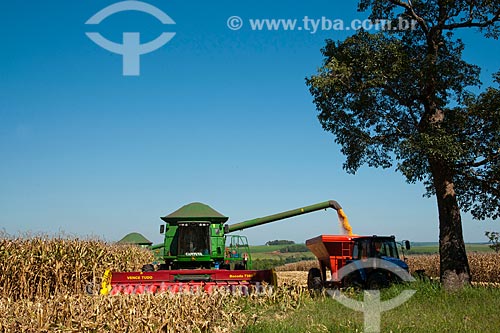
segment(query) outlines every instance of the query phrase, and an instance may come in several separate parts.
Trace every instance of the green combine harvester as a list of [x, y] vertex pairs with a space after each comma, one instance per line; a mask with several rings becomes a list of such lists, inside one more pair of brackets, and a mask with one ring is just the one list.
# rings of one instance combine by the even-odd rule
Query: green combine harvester
[[[191, 203], [162, 218], [165, 223], [160, 226], [160, 233], [164, 235], [164, 242], [151, 247], [156, 259], [155, 263], [144, 265], [141, 272], [106, 272], [102, 282], [101, 294], [134, 294], [168, 292], [193, 292], [200, 291], [209, 292], [221, 288], [246, 292], [268, 285], [277, 285], [275, 270], [253, 270], [247, 237], [238, 235], [232, 235], [233, 232], [296, 216], [330, 208], [335, 209], [344, 231], [343, 235], [321, 235], [306, 241], [306, 246], [318, 257], [319, 268], [312, 268], [308, 274], [308, 287], [313, 290], [325, 288], [335, 288], [355, 285], [365, 288], [383, 287], [408, 276], [408, 265], [399, 258], [398, 247], [394, 236], [365, 236], [353, 235], [347, 218], [340, 205], [335, 201], [332, 200], [230, 225], [226, 224], [228, 217], [224, 216], [207, 205], [200, 203]], [[350, 266], [354, 271], [343, 277], [341, 268]], [[327, 270], [329, 270], [333, 279], [327, 281]], [[410, 245], [406, 240], [405, 246], [408, 250]], [[366, 265], [370, 262], [375, 262], [371, 267]]]
[[197, 202], [186, 205], [168, 215], [161, 218], [165, 223], [160, 226], [160, 233], [164, 235], [164, 242], [151, 246], [156, 262], [144, 265], [141, 272], [106, 272], [103, 280], [101, 294], [126, 294], [147, 292], [152, 293], [168, 291], [173, 292], [202, 289], [209, 292], [214, 288], [221, 287], [228, 287], [233, 288], [242, 287], [246, 288], [264, 284], [276, 285], [276, 273], [272, 270], [252, 270], [252, 261], [246, 236], [230, 234], [233, 232], [296, 216], [330, 208], [335, 209], [342, 223], [347, 234], [352, 234], [352, 230], [341, 207], [336, 201], [332, 200], [230, 225], [226, 224], [228, 218], [207, 205]]

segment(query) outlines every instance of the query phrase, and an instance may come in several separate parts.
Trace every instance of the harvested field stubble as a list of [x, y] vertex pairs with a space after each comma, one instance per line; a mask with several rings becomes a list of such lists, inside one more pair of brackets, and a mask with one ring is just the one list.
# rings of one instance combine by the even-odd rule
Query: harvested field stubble
[[307, 280], [308, 272], [306, 271], [278, 271], [277, 273], [278, 281], [278, 285], [281, 286], [288, 286], [307, 287]]

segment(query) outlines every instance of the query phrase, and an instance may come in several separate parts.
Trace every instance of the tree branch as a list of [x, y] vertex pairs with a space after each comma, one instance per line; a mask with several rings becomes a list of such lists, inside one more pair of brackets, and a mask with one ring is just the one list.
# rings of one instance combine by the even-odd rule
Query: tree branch
[[467, 28], [474, 27], [483, 28], [489, 26], [498, 21], [499, 21], [500, 17], [500, 10], [498, 10], [492, 18], [488, 20], [481, 22], [473, 22], [473, 17], [471, 16], [472, 12], [470, 15], [468, 20], [464, 22], [445, 25], [441, 26], [443, 30], [451, 30], [461, 28]]
[[482, 160], [477, 162], [473, 162], [463, 163], [458, 164], [458, 167], [468, 167], [475, 168], [483, 166], [490, 162], [491, 162], [499, 158], [500, 156], [500, 152], [497, 152], [497, 153], [487, 157]]
[[446, 9], [445, 4], [443, 4], [443, 0], [439, 1], [438, 0], [439, 12], [438, 22], [437, 26], [442, 26], [450, 16], [448, 15]]
[[415, 127], [418, 127], [419, 122], [411, 106], [412, 105], [408, 103], [400, 97], [400, 95], [395, 92], [390, 86], [385, 85], [381, 87], [386, 91], [386, 92], [389, 96], [395, 99], [402, 105], [408, 108], [410, 116], [413, 122]]
[[419, 121], [416, 115], [414, 110], [413, 110], [412, 106], [408, 106], [409, 113], [413, 121], [415, 128], [418, 128], [419, 124]]
[[[469, 175], [465, 175], [465, 178], [472, 182], [478, 181], [483, 190], [485, 189], [497, 197], [500, 198], [500, 190], [498, 187], [499, 184], [500, 186], [500, 181], [498, 180], [487, 180], [483, 178], [473, 170], [469, 170], [474, 176]], [[497, 185], [497, 186], [496, 188], [495, 185]]]
[[415, 19], [426, 34], [430, 31], [427, 24], [423, 18], [416, 14], [416, 13], [410, 0], [406, 0], [409, 2], [404, 2], [400, 0], [390, 0], [388, 1], [394, 5], [404, 8], [408, 13], [409, 13], [411, 17]]

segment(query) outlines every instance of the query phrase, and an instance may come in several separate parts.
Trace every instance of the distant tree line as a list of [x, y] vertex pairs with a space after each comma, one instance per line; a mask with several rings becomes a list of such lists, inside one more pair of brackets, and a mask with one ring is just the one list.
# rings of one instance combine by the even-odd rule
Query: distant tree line
[[293, 244], [279, 249], [279, 252], [283, 253], [296, 252], [309, 252], [309, 250], [306, 245], [302, 244]]
[[269, 241], [264, 244], [269, 246], [273, 245], [292, 245], [296, 243], [294, 241], [286, 240], [272, 240], [274, 241]]

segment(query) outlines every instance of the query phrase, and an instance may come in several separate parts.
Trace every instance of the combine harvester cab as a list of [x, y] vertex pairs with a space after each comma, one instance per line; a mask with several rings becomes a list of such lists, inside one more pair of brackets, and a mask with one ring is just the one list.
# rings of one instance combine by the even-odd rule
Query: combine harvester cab
[[[398, 251], [398, 244], [393, 236], [321, 235], [306, 241], [306, 245], [318, 259], [320, 268], [313, 268], [308, 271], [308, 290], [320, 290], [324, 288], [358, 287], [364, 289], [378, 289], [386, 287], [392, 283], [411, 279], [408, 266], [405, 261], [400, 259]], [[405, 249], [410, 250], [410, 242], [404, 241]], [[350, 270], [342, 270], [342, 268], [352, 263]], [[327, 269], [331, 274], [331, 279], [327, 280]]]
[[200, 203], [191, 203], [162, 218], [165, 223], [160, 226], [160, 233], [164, 235], [164, 242], [151, 247], [156, 261], [161, 264], [148, 264], [144, 265], [141, 272], [113, 272], [107, 271], [103, 278], [100, 294], [133, 294], [167, 292], [187, 292], [200, 291], [211, 292], [215, 289], [222, 288], [244, 292], [263, 291], [268, 286], [276, 286], [277, 280], [274, 270], [253, 270], [251, 255], [246, 237], [235, 235], [226, 235], [232, 232], [324, 209], [331, 208], [336, 210], [341, 221], [348, 225], [347, 219], [340, 206], [337, 202], [332, 200], [268, 216], [245, 221], [231, 225], [225, 224], [229, 218], [224, 216], [207, 205]]

